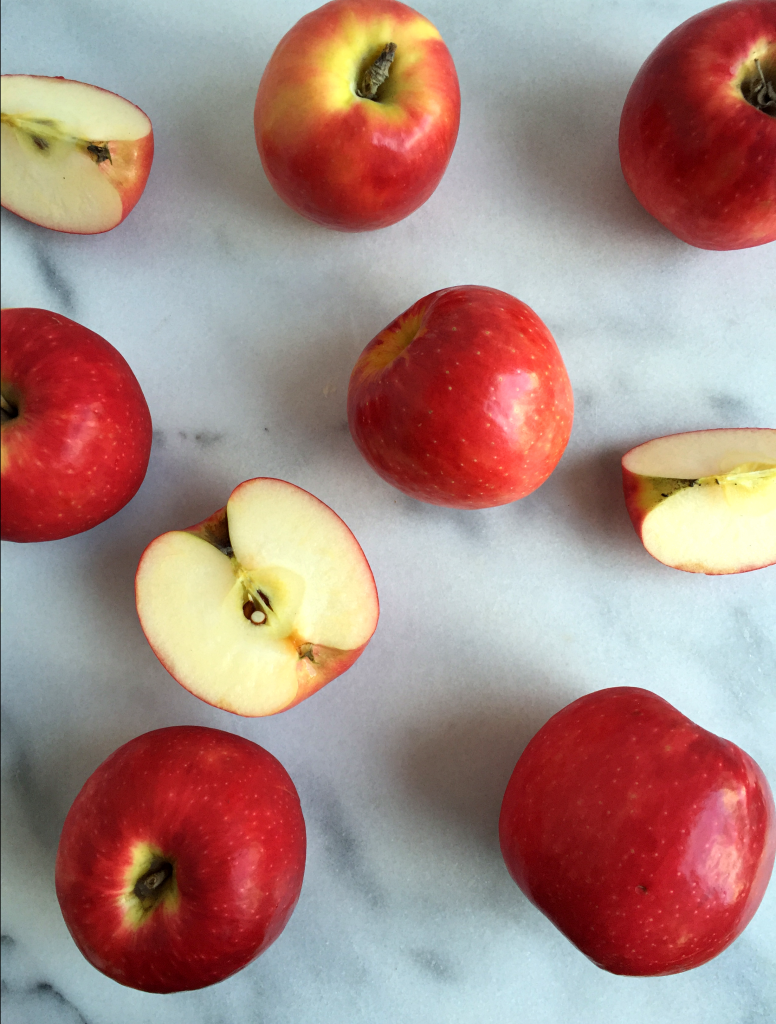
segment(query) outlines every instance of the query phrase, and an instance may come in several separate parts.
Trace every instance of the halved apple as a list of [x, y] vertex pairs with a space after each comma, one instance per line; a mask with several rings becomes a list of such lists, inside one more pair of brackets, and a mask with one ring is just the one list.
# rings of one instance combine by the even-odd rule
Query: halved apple
[[666, 565], [686, 571], [712, 575], [745, 572], [776, 563], [776, 429], [735, 429], [693, 431], [654, 439], [632, 449], [621, 458], [626, 505], [635, 528], [648, 552]]
[[153, 157], [153, 134], [150, 119], [134, 104], [113, 93], [91, 85], [64, 79], [24, 75], [3, 75], [0, 85], [2, 156], [2, 205], [28, 221], [59, 231], [84, 234], [106, 232], [119, 224], [136, 204], [146, 184]]
[[348, 527], [330, 508], [303, 489], [278, 479], [258, 478], [242, 483], [233, 491], [225, 508], [191, 529], [165, 533], [150, 544], [141, 558], [136, 577], [137, 610], [144, 633], [163, 665], [180, 684], [207, 703], [244, 716], [266, 716], [294, 706], [350, 667], [362, 652], [376, 629], [379, 605], [373, 576], [362, 549]]

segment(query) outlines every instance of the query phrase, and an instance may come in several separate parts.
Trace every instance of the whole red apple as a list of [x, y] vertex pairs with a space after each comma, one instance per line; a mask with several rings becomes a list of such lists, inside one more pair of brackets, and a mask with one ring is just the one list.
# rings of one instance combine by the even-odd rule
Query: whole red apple
[[116, 349], [96, 333], [58, 313], [32, 308], [2, 309], [2, 540], [40, 541], [64, 538], [91, 528], [118, 512], [136, 493], [146, 474], [152, 441], [151, 417], [143, 393], [127, 362]]
[[322, 225], [347, 232], [383, 228], [408, 216], [431, 196], [446, 169], [456, 141], [460, 114], [460, 91], [453, 61], [436, 28], [424, 17], [396, 0], [333, 0], [302, 18], [280, 41], [262, 76], [255, 107], [255, 132], [260, 157], [268, 179], [280, 197], [297, 212]]
[[755, 246], [776, 240], [776, 0], [730, 0], [694, 16], [670, 33], [658, 46], [639, 71], [625, 101], [620, 123], [619, 146], [622, 169], [629, 187], [644, 208], [679, 238], [702, 249], [729, 250]]
[[570, 436], [573, 413], [573, 393], [560, 353], [547, 327], [527, 305], [499, 290], [478, 286], [462, 286], [439, 290], [419, 300], [384, 329], [365, 347], [352, 372], [348, 394], [348, 416], [351, 433], [362, 454], [379, 475], [409, 496], [434, 504], [466, 509], [498, 506], [526, 496], [542, 484], [556, 467]]
[[267, 751], [247, 739], [211, 728], [178, 726], [146, 733], [120, 747], [88, 778], [65, 819], [56, 860], [56, 890], [65, 923], [82, 954], [98, 969], [120, 984], [150, 992], [162, 993], [201, 988], [220, 981], [245, 967], [279, 936], [297, 903], [303, 879], [306, 846], [305, 825], [296, 789], [282, 765]]
[[702, 965], [725, 949], [745, 929], [764, 895], [773, 866], [776, 843], [776, 814], [769, 786], [759, 766], [737, 746], [702, 729], [654, 693], [635, 687], [614, 687], [583, 696], [554, 715], [531, 740], [516, 765], [503, 799], [499, 827], [501, 848], [509, 873], [527, 897], [594, 963], [613, 974], [666, 976]]
[[29, 75], [3, 75], [0, 84], [2, 111], [2, 205], [23, 218], [54, 230], [80, 234], [92, 234], [111, 230], [124, 220], [140, 198], [151, 170], [154, 148], [152, 125], [145, 113], [129, 101], [105, 89], [64, 78]]

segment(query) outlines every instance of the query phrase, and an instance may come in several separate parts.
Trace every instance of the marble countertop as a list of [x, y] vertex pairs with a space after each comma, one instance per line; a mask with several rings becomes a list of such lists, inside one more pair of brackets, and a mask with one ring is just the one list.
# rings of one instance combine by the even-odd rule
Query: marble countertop
[[[619, 458], [632, 445], [663, 434], [703, 427], [776, 425], [776, 245], [725, 253], [699, 251], [676, 240], [638, 207], [621, 178], [615, 142], [620, 108], [637, 68], [661, 38], [702, 6], [697, 0], [560, 0], [547, 7], [514, 0], [429, 0], [420, 9], [436, 23], [454, 55], [464, 96], [460, 136], [448, 172], [428, 203], [407, 220], [377, 233], [347, 236], [311, 225], [280, 203], [262, 173], [253, 138], [252, 109], [260, 74], [280, 36], [309, 8], [307, 0], [79, 0], [8, 0], [4, 7], [3, 70], [90, 81], [129, 97], [153, 118], [157, 154], [146, 193], [125, 224], [100, 237], [58, 235], [2, 212], [2, 305], [48, 307], [78, 320], [115, 344], [132, 365], [153, 411], [155, 439], [147, 481], [124, 511], [89, 533], [54, 543], [3, 546], [3, 1007], [6, 1024], [415, 1024], [518, 1024], [763, 1024], [776, 1018], [776, 885], [742, 937], [716, 960], [686, 974], [654, 980], [614, 977], [589, 964], [517, 890], [501, 861], [495, 827], [504, 786], [526, 741], [553, 712], [585, 692], [616, 684], [644, 685], [749, 752], [776, 783], [776, 568], [716, 579], [673, 571], [646, 555], [631, 526], [622, 499]], [[120, 988], [88, 965], [67, 934], [52, 887], [54, 858], [64, 814], [88, 775], [117, 746], [148, 729], [183, 723], [210, 725], [252, 738], [280, 757], [298, 787], [309, 831], [307, 872], [299, 906], [277, 944], [243, 972], [211, 989], [162, 997]], [[258, 474], [287, 478], [331, 504], [356, 533], [374, 570], [383, 609], [378, 632], [357, 665], [310, 700], [273, 719], [243, 720], [196, 701], [165, 673], [143, 638], [134, 610], [133, 572], [145, 544], [163, 530], [191, 525], [222, 505], [235, 483]], [[465, 282], [503, 288], [534, 307], [556, 337], [575, 389], [576, 419], [567, 452], [547, 484], [515, 505], [477, 512], [451, 511], [415, 503], [381, 481], [362, 459], [348, 434], [344, 399], [351, 367], [364, 345], [397, 314], [428, 291]]]

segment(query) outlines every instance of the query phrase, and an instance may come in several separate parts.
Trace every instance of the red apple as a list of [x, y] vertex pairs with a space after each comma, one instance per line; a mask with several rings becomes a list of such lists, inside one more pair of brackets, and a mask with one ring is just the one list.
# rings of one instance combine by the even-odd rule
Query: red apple
[[2, 75], [2, 205], [25, 219], [55, 230], [83, 234], [102, 233], [120, 224], [136, 204], [145, 187], [153, 159], [153, 134], [150, 120], [138, 107], [110, 91], [67, 79], [25, 75]]
[[2, 310], [2, 539], [17, 541], [55, 540], [85, 531], [114, 515], [133, 497], [145, 477], [153, 434], [150, 414], [138, 382], [121, 354], [99, 335], [60, 314], [39, 309], [21, 308]]
[[55, 883], [62, 914], [76, 945], [93, 966], [120, 984], [150, 992], [163, 993], [200, 988], [216, 983], [244, 968], [280, 935], [298, 901], [303, 879], [306, 845], [305, 827], [297, 791], [283, 766], [267, 751], [247, 739], [211, 728], [180, 726], [151, 731], [121, 746], [92, 773], [71, 807], [63, 827], [56, 860]]
[[499, 827], [501, 848], [509, 873], [524, 893], [593, 963], [613, 973], [628, 975], [668, 975], [691, 969], [715, 957], [739, 936], [753, 916], [766, 890], [776, 852], [776, 812], [768, 783], [758, 765], [736, 745], [704, 730], [655, 694], [637, 687], [614, 687], [583, 696], [554, 715], [531, 740], [516, 765], [503, 799]]
[[380, 610], [374, 579], [362, 549], [348, 527], [328, 506], [301, 488], [281, 480], [260, 478], [241, 483], [232, 493], [226, 506], [196, 526], [163, 534], [147, 546], [135, 575], [137, 610], [144, 633], [163, 665], [178, 682], [199, 698], [224, 710], [247, 716], [268, 716], [296, 705], [349, 668], [363, 652], [376, 627]]
[[280, 197], [298, 213], [324, 226], [348, 232], [386, 227], [408, 216], [428, 199], [437, 186], [450, 160], [459, 127], [460, 93], [453, 61], [436, 28], [418, 13], [396, 0], [333, 0], [302, 18], [280, 41], [262, 76], [255, 107], [255, 132], [260, 157], [268, 179]]
[[776, 239], [776, 4], [773, 0], [732, 0], [704, 11], [683, 23], [663, 40], [640, 69], [626, 99], [621, 118], [619, 140], [621, 165], [628, 185], [644, 208], [680, 239], [703, 249], [728, 250], [760, 245]]
[[408, 495], [433, 504], [469, 509], [497, 506], [523, 497], [539, 487], [553, 471], [567, 444], [572, 425], [573, 395], [563, 361], [548, 328], [528, 306], [504, 292], [480, 286], [462, 286], [439, 290], [419, 300], [384, 329], [364, 349], [353, 370], [348, 391], [348, 415], [351, 433], [362, 454], [380, 476]]
[[625, 500], [632, 522], [647, 551], [662, 563], [685, 571], [717, 575], [750, 571], [776, 563], [776, 428], [734, 428], [691, 431], [650, 440], [632, 449], [621, 458]]

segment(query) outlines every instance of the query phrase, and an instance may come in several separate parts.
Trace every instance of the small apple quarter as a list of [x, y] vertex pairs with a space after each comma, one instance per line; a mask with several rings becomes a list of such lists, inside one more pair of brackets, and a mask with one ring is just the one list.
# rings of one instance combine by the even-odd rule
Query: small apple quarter
[[197, 989], [219, 982], [245, 967], [281, 934], [299, 899], [305, 866], [306, 836], [300, 801], [290, 776], [276, 758], [252, 741], [217, 729], [178, 725], [146, 733], [121, 746], [92, 773], [72, 805], [64, 822], [56, 859], [55, 884], [62, 915], [79, 950], [93, 966], [118, 983], [147, 992], [166, 993]]
[[105, 232], [120, 224], [136, 204], [145, 187], [153, 159], [153, 134], [150, 120], [138, 107], [112, 92], [90, 85], [61, 78], [24, 75], [3, 75], [1, 85], [2, 126], [2, 205], [25, 219], [48, 228], [69, 233], [90, 234]]
[[430, 197], [444, 174], [456, 143], [460, 114], [460, 91], [453, 60], [437, 29], [424, 16], [396, 0], [334, 0], [304, 16], [280, 41], [262, 76], [255, 105], [255, 136], [262, 165], [275, 191], [294, 210], [316, 223], [346, 232], [384, 228], [408, 216]]
[[281, 480], [260, 477], [243, 483], [233, 491], [226, 506], [194, 528], [162, 534], [148, 546], [140, 561], [136, 578], [137, 610], [144, 633], [163, 665], [178, 682], [199, 698], [222, 709], [245, 716], [268, 716], [297, 704], [349, 668], [361, 654], [377, 626], [379, 607], [374, 579], [362, 549], [344, 522], [326, 505], [301, 488]]
[[583, 696], [558, 712], [536, 733], [520, 756], [504, 795], [498, 826], [502, 853], [509, 873], [526, 896], [596, 965], [615, 974], [639, 976], [671, 975], [700, 966], [719, 954], [741, 934], [757, 910], [770, 880], [776, 848], [776, 813], [770, 787], [758, 764], [735, 744], [701, 728], [653, 692], [635, 687], [611, 687]]
[[712, 575], [746, 572], [776, 563], [776, 429], [752, 429], [736, 428], [693, 431], [654, 439], [632, 449], [622, 457], [622, 475], [626, 505], [635, 529], [648, 552], [664, 564], [687, 571]]

